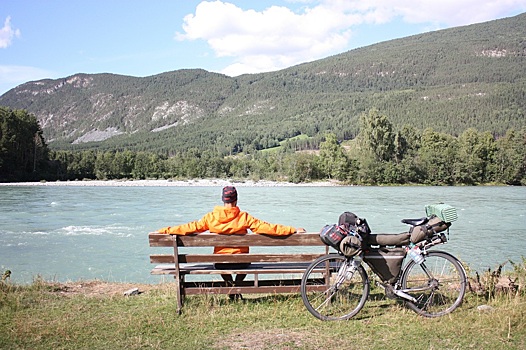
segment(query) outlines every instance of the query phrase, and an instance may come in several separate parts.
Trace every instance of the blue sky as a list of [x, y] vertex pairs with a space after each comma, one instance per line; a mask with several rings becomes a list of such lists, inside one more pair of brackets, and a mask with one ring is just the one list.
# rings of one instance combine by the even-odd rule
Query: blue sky
[[232, 76], [277, 70], [383, 41], [431, 31], [513, 16], [526, 11], [526, 0], [290, 0], [224, 1], [162, 0], [145, 1], [127, 0], [0, 0], [0, 95], [25, 82], [47, 78], [57, 79], [79, 73], [112, 73], [142, 77], [185, 68], [199, 68]]

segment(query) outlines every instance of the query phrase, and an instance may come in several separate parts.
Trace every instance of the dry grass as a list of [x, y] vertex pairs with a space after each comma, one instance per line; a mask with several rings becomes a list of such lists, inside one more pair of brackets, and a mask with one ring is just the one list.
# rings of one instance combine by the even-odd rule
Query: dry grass
[[[514, 349], [526, 349], [526, 297], [523, 286], [524, 264], [516, 271], [523, 277], [515, 279], [521, 288], [513, 292], [477, 293], [469, 292], [460, 308], [451, 314], [434, 319], [420, 317], [396, 301], [385, 298], [382, 290], [373, 287], [369, 300], [359, 314], [349, 321], [335, 322], [321, 322], [309, 314], [298, 295], [247, 295], [244, 300], [231, 302], [226, 296], [205, 295], [188, 297], [182, 315], [175, 313], [175, 295], [172, 284], [146, 285], [111, 283], [100, 281], [86, 281], [62, 284], [38, 280], [30, 286], [18, 286], [0, 281], [0, 349], [230, 349], [234, 350], [249, 349], [265, 350], [270, 349]], [[124, 297], [124, 292], [133, 288], [139, 288], [140, 294]]]

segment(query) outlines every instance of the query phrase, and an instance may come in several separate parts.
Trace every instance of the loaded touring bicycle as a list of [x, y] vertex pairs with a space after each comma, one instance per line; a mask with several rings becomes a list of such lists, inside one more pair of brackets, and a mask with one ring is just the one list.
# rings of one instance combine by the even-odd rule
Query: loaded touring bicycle
[[369, 266], [370, 270], [382, 280], [377, 283], [385, 289], [386, 296], [404, 301], [408, 308], [423, 316], [436, 317], [450, 313], [460, 305], [464, 296], [467, 282], [466, 273], [460, 261], [450, 253], [430, 248], [447, 243], [451, 224], [457, 219], [456, 209], [445, 204], [426, 205], [426, 216], [418, 219], [403, 219], [402, 222], [410, 226], [409, 232], [398, 234], [372, 234], [366, 220], [358, 218], [354, 213], [346, 212], [340, 216], [338, 224], [324, 226], [320, 233], [320, 240], [336, 249], [337, 253], [328, 254], [313, 261], [304, 273], [301, 284], [301, 294], [303, 302], [310, 313], [321, 320], [344, 320], [355, 316], [364, 306], [370, 292], [370, 281], [364, 265]]

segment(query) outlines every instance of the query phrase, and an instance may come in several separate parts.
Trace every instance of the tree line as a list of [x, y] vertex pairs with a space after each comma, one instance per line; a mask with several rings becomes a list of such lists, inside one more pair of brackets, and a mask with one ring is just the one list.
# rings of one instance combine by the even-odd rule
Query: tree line
[[[219, 152], [194, 148], [168, 155], [145, 151], [119, 150], [48, 150], [36, 118], [25, 111], [0, 108], [0, 181], [53, 181], [125, 179], [173, 179], [222, 178], [285, 181], [296, 183], [334, 179], [346, 184], [361, 184], [368, 185], [391, 184], [462, 185], [494, 184], [526, 185], [526, 129], [509, 129], [504, 136], [497, 138], [488, 132], [481, 132], [471, 128], [456, 136], [436, 131], [431, 128], [420, 130], [407, 125], [397, 130], [386, 116], [374, 108], [362, 114], [359, 121], [359, 132], [353, 140], [341, 142], [337, 132], [330, 132], [319, 138], [296, 138], [277, 147], [262, 151], [252, 148], [226, 156]], [[275, 146], [277, 141], [268, 144]]]
[[35, 116], [30, 114], [23, 110], [13, 110], [0, 106], [0, 180], [10, 178], [23, 181], [30, 180], [36, 180], [40, 178], [38, 172], [46, 167], [49, 160], [48, 149], [43, 136], [42, 130]]

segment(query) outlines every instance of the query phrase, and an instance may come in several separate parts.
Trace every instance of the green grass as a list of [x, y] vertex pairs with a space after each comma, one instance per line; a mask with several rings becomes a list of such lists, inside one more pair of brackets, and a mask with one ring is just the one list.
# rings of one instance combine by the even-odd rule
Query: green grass
[[[478, 295], [468, 292], [462, 306], [450, 315], [435, 319], [420, 317], [396, 301], [385, 298], [382, 290], [374, 288], [363, 310], [352, 320], [339, 322], [321, 322], [307, 312], [299, 295], [277, 295], [257, 296], [245, 295], [244, 301], [229, 301], [226, 296], [188, 296], [181, 316], [175, 313], [175, 296], [172, 283], [140, 288], [144, 293], [126, 298], [116, 284], [116, 293], [71, 293], [61, 285], [37, 280], [29, 286], [20, 286], [0, 282], [0, 349], [9, 349], [383, 349], [526, 349], [526, 296], [522, 291], [506, 294]], [[478, 311], [478, 305], [490, 305], [491, 311]]]

